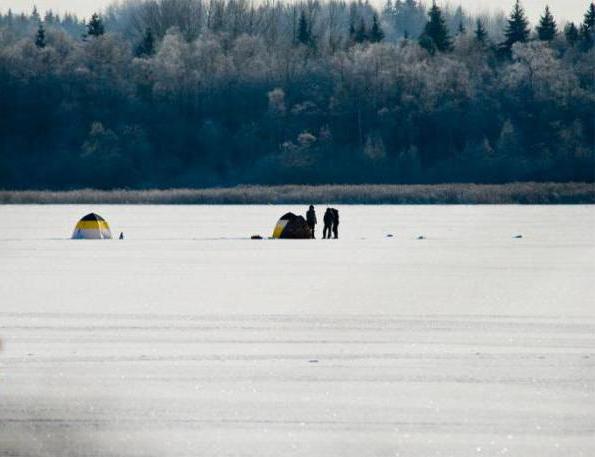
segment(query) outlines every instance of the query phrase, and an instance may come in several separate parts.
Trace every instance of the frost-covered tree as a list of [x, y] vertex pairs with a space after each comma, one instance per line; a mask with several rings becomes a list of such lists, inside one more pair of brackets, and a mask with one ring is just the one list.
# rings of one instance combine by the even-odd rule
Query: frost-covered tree
[[524, 95], [528, 89], [533, 98], [538, 101], [550, 103], [550, 107], [561, 108], [568, 105], [581, 93], [579, 81], [575, 75], [568, 71], [560, 60], [556, 58], [554, 50], [542, 43], [534, 41], [527, 43], [518, 43], [513, 46], [513, 64], [507, 67], [503, 76], [503, 82], [508, 89]]

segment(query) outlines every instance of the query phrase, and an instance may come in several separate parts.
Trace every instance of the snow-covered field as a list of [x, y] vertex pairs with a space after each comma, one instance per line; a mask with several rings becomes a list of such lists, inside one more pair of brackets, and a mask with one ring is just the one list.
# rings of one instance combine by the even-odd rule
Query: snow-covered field
[[[250, 234], [270, 235], [277, 218], [287, 210], [304, 213], [307, 208], [264, 206], [0, 206], [0, 456], [156, 456], [350, 457], [511, 456], [595, 456], [595, 206], [541, 207], [341, 206], [341, 240], [317, 241], [248, 240]], [[108, 219], [114, 233], [125, 232], [125, 241], [73, 241], [68, 239], [78, 218], [93, 210]]]

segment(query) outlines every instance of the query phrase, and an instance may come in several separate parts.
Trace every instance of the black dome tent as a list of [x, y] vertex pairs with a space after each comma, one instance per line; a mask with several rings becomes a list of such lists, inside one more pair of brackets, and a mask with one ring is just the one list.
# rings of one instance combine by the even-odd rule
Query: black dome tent
[[302, 216], [298, 216], [290, 212], [282, 216], [276, 224], [273, 234], [273, 238], [282, 239], [312, 239], [312, 233], [306, 221]]

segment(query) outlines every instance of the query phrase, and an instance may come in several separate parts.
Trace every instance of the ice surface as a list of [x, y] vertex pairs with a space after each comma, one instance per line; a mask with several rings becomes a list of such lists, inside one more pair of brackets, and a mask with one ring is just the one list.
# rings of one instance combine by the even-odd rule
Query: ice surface
[[[248, 240], [252, 234], [270, 235], [278, 217], [289, 210], [303, 214], [307, 207], [277, 206], [0, 206], [0, 440], [0, 456], [226, 456], [283, 457], [578, 456], [595, 456], [595, 206], [560, 207], [482, 206], [341, 206], [341, 239], [328, 241]], [[92, 210], [107, 218], [115, 235], [124, 230], [126, 240], [76, 241], [68, 239], [78, 218]]]

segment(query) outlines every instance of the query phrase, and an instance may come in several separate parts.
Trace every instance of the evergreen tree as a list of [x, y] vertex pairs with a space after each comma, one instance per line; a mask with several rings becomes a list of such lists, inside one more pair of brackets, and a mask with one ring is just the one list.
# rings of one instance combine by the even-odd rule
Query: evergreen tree
[[392, 0], [387, 0], [383, 9], [382, 14], [383, 16], [390, 17], [394, 16], [395, 10], [393, 5]]
[[44, 18], [44, 22], [47, 24], [51, 24], [55, 22], [59, 23], [59, 18], [56, 14], [55, 16], [53, 12], [50, 8], [50, 10], [46, 11]]
[[586, 52], [590, 50], [594, 45], [593, 32], [589, 30], [589, 28], [584, 24], [582, 24], [579, 31], [580, 41], [580, 46], [582, 51]]
[[581, 40], [581, 46], [582, 50], [586, 52], [592, 48], [594, 44], [595, 38], [595, 3], [591, 3], [587, 12], [585, 15], [583, 24], [581, 26], [579, 35]]
[[481, 20], [477, 19], [476, 27], [475, 32], [475, 37], [476, 41], [482, 44], [485, 44], [487, 40], [487, 32]]
[[136, 54], [138, 57], [147, 56], [151, 56], [155, 53], [154, 44], [154, 36], [151, 29], [147, 28], [144, 36], [142, 40], [138, 45], [136, 49]]
[[423, 32], [424, 27], [427, 21], [426, 18], [426, 11], [424, 6], [416, 0], [406, 0], [395, 3], [395, 21], [394, 25], [397, 33], [401, 33], [407, 31], [410, 36], [419, 37]]
[[368, 35], [364, 19], [360, 18], [360, 23], [355, 33], [354, 41], [357, 43], [361, 43], [365, 42], [368, 38]]
[[298, 26], [298, 34], [297, 38], [299, 43], [306, 45], [311, 45], [311, 38], [309, 25], [305, 13], [302, 9], [300, 16]]
[[378, 19], [376, 14], [374, 14], [373, 19], [373, 23], [370, 32], [370, 41], [374, 43], [375, 43], [379, 42], [383, 40], [385, 35], [378, 21]]
[[454, 14], [449, 14], [445, 15], [450, 17], [447, 23], [449, 30], [456, 30], [457, 34], [465, 34], [465, 28], [466, 16], [462, 6], [459, 5], [455, 10]]
[[42, 23], [40, 23], [36, 34], [35, 40], [35, 44], [38, 48], [42, 49], [45, 48], [46, 44], [46, 37], [44, 28]]
[[570, 22], [565, 28], [564, 32], [566, 39], [566, 40], [570, 46], [574, 47], [575, 46], [579, 39], [579, 31], [576, 26], [573, 22]]
[[540, 41], [552, 41], [556, 37], [557, 33], [557, 26], [553, 16], [550, 11], [549, 6], [546, 5], [544, 15], [540, 19], [539, 25], [537, 27], [537, 33]]
[[524, 10], [521, 5], [519, 0], [516, 0], [516, 2], [512, 12], [508, 20], [507, 26], [505, 30], [505, 40], [501, 47], [509, 54], [513, 45], [518, 42], [526, 42], [528, 39], [530, 34], [529, 23]]
[[36, 23], [40, 22], [41, 19], [38, 11], [36, 6], [34, 6], [31, 14], [30, 18], [32, 22]]
[[87, 34], [90, 36], [99, 37], [105, 33], [105, 28], [102, 20], [100, 16], [96, 13], [94, 13], [91, 18], [90, 22], [87, 26]]
[[461, 22], [459, 22], [458, 30], [458, 34], [460, 35], [464, 35], [466, 33], [466, 29], [464, 24], [461, 20]]
[[584, 25], [589, 31], [593, 32], [595, 29], [595, 3], [591, 3], [587, 12], [585, 15], [584, 20]]
[[350, 21], [349, 30], [349, 38], [352, 43], [355, 42], [355, 37], [356, 33], [355, 26], [353, 20]]
[[437, 50], [442, 52], [446, 52], [452, 50], [452, 44], [445, 21], [439, 8], [434, 1], [432, 7], [429, 12], [429, 20], [426, 25], [424, 32], [420, 40], [420, 44], [431, 52], [431, 49], [428, 49], [430, 40]]
[[500, 136], [496, 144], [496, 153], [502, 157], [519, 157], [523, 155], [524, 149], [522, 144], [522, 140], [517, 130], [511, 120], [507, 119], [504, 124], [501, 131]]

